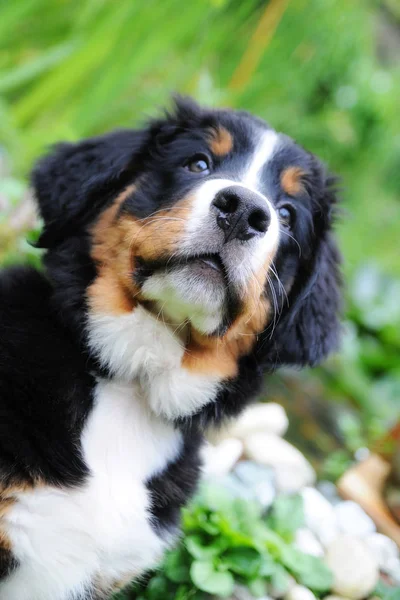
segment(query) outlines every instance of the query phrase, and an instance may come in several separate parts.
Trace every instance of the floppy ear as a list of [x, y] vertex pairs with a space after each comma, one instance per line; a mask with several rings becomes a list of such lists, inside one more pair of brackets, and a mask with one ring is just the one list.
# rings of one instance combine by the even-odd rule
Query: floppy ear
[[339, 270], [340, 256], [331, 234], [327, 233], [325, 238], [320, 242], [310, 273], [300, 272], [298, 276], [307, 282], [299, 292], [293, 303], [282, 317], [275, 329], [271, 338], [267, 335], [260, 343], [261, 360], [265, 367], [273, 369], [281, 365], [312, 366], [320, 362], [332, 351], [338, 348], [340, 330], [339, 317], [341, 305], [341, 278]]
[[317, 364], [338, 347], [340, 330], [341, 293], [342, 283], [340, 271], [341, 257], [330, 229], [331, 212], [332, 204], [336, 201], [331, 191], [325, 206], [324, 224], [318, 233], [319, 243], [315, 250], [313, 260], [301, 266], [296, 277], [296, 283], [289, 296], [289, 305], [285, 310], [272, 334], [266, 331], [264, 339], [260, 340], [258, 349], [259, 359], [265, 368], [273, 369], [281, 365], [304, 366]]
[[88, 223], [116, 192], [133, 178], [135, 169], [139, 166], [134, 160], [146, 139], [145, 131], [125, 130], [86, 140], [80, 143], [62, 143], [55, 146], [50, 154], [38, 162], [33, 171], [31, 179], [40, 213], [44, 221], [44, 229], [37, 245], [43, 247], [49, 247], [60, 241], [71, 228], [77, 230]]

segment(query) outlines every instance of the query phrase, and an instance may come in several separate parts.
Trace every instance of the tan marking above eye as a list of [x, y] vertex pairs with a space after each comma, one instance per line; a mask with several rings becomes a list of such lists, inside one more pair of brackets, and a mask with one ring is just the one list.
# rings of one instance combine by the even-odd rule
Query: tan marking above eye
[[209, 147], [213, 154], [220, 157], [225, 156], [232, 151], [233, 147], [233, 135], [225, 128], [219, 125], [219, 127], [210, 129], [209, 134]]
[[281, 185], [286, 194], [291, 196], [295, 196], [304, 190], [304, 185], [303, 180], [306, 173], [301, 167], [297, 166], [291, 166], [282, 171], [280, 179], [281, 179]]

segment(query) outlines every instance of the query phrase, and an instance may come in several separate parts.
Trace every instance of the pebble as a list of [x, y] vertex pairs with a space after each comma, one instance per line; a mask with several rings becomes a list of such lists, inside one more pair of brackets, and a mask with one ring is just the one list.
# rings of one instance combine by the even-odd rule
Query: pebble
[[203, 462], [203, 473], [206, 478], [214, 478], [222, 476], [230, 472], [240, 457], [243, 451], [243, 445], [240, 440], [233, 438], [227, 438], [216, 446], [209, 443], [202, 448], [201, 454]]
[[285, 600], [316, 600], [315, 595], [309, 589], [304, 586], [296, 584], [291, 588], [285, 596]]
[[[234, 595], [232, 596], [230, 600], [254, 600], [254, 596], [250, 593], [249, 589], [245, 586], [240, 585], [236, 585], [234, 591]], [[271, 600], [273, 599], [269, 596], [263, 596], [258, 598], [258, 600]]]
[[393, 584], [400, 587], [400, 558], [390, 558], [388, 562], [381, 570], [386, 573], [392, 580]]
[[358, 504], [352, 501], [344, 501], [335, 506], [335, 510], [338, 526], [341, 532], [359, 537], [363, 537], [376, 531], [375, 525], [373, 521]]
[[256, 498], [265, 509], [271, 506], [276, 496], [275, 475], [274, 470], [270, 467], [263, 466], [251, 461], [241, 461], [236, 466], [234, 470], [234, 474], [246, 489], [251, 489], [255, 498]]
[[[393, 561], [399, 560], [399, 551], [395, 542], [385, 535], [378, 533], [372, 533], [365, 538], [365, 543], [374, 555], [379, 567], [380, 567], [383, 572]], [[399, 572], [399, 578], [400, 576], [400, 570]]]
[[234, 423], [229, 428], [229, 432], [232, 437], [237, 437], [243, 440], [250, 434], [258, 432], [263, 432], [272, 433], [278, 436], [282, 436], [286, 433], [288, 426], [288, 418], [282, 406], [276, 403], [260, 403], [248, 407]]
[[326, 557], [326, 562], [332, 572], [334, 580], [332, 591], [351, 600], [360, 600], [370, 594], [376, 586], [379, 578], [379, 571], [377, 563], [374, 556], [365, 543], [353, 536], [347, 535], [340, 535], [328, 546]]
[[343, 501], [339, 495], [335, 484], [330, 481], [322, 480], [317, 483], [316, 487], [321, 494], [334, 506]]
[[299, 550], [306, 554], [318, 557], [324, 557], [324, 550], [321, 544], [313, 533], [309, 529], [305, 528], [299, 528], [295, 534], [294, 542], [294, 546]]
[[218, 484], [228, 491], [231, 496], [235, 498], [239, 498], [243, 499], [247, 501], [253, 501], [255, 497], [253, 491], [250, 487], [243, 484], [236, 476], [231, 473], [225, 475], [218, 478]]
[[306, 527], [311, 530], [324, 547], [328, 545], [338, 536], [339, 532], [336, 516], [334, 508], [324, 496], [315, 488], [307, 487], [300, 492], [303, 499], [305, 522]]
[[348, 598], [342, 597], [344, 596], [334, 595], [329, 595], [324, 597], [324, 600], [348, 600]]
[[261, 464], [272, 467], [275, 471], [277, 491], [285, 493], [296, 493], [304, 487], [308, 485], [312, 485], [315, 481], [315, 472], [309, 463], [299, 451], [286, 441], [274, 434], [264, 433], [253, 433], [245, 439], [244, 446], [246, 456], [252, 460]]

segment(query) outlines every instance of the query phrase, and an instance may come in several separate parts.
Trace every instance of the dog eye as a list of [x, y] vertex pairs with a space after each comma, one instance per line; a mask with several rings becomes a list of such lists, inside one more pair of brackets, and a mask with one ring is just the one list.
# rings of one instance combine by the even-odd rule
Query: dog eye
[[288, 228], [291, 226], [293, 218], [293, 212], [292, 208], [285, 205], [286, 206], [282, 206], [278, 209], [278, 213], [280, 221], [282, 225]]
[[210, 166], [208, 157], [204, 155], [196, 155], [188, 160], [184, 166], [189, 171], [195, 173], [208, 173], [210, 170]]

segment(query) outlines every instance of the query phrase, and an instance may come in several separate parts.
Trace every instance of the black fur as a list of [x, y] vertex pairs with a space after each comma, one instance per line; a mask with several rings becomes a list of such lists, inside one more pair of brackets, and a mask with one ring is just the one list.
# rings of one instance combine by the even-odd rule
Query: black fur
[[76, 485], [82, 482], [88, 473], [79, 451], [81, 430], [92, 405], [93, 376], [87, 370], [86, 362], [69, 330], [64, 328], [52, 309], [51, 302], [52, 287], [43, 275], [32, 269], [20, 267], [4, 271], [0, 279], [0, 372], [0, 481], [2, 487], [7, 488], [24, 483], [46, 482], [55, 485]]

